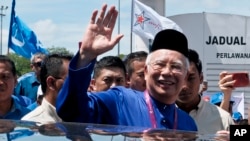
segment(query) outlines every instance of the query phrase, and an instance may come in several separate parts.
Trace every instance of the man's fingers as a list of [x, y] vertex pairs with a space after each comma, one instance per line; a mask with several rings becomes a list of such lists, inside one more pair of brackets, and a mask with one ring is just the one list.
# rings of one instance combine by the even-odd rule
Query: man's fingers
[[102, 7], [100, 14], [97, 20], [96, 24], [102, 24], [103, 22], [104, 16], [106, 12], [107, 6], [107, 4], [104, 4]]
[[110, 46], [115, 46], [121, 39], [124, 35], [122, 34], [117, 35], [114, 39], [113, 38], [110, 42]]
[[93, 11], [91, 19], [90, 24], [94, 24], [95, 22], [96, 17], [98, 13], [98, 11], [96, 10], [94, 11]]
[[225, 71], [223, 71], [219, 74], [220, 78], [221, 79], [227, 75], [227, 72]]
[[108, 27], [109, 22], [112, 15], [115, 9], [114, 5], [113, 7], [111, 7], [104, 19], [103, 21], [103, 25], [107, 27]]
[[107, 28], [108, 26], [111, 30], [112, 28], [112, 32], [115, 25], [118, 14], [118, 11], [114, 9], [112, 16], [109, 22]]
[[[104, 6], [103, 4], [99, 17], [97, 19], [96, 24], [101, 25], [105, 27], [107, 27], [111, 29], [111, 33], [112, 32], [115, 25], [118, 14], [118, 12], [115, 8], [115, 6], [111, 6], [110, 9], [106, 15], [105, 15], [107, 7], [107, 4], [105, 4]], [[91, 24], [94, 24], [95, 22], [95, 20], [97, 16], [98, 11], [94, 11], [91, 18]]]

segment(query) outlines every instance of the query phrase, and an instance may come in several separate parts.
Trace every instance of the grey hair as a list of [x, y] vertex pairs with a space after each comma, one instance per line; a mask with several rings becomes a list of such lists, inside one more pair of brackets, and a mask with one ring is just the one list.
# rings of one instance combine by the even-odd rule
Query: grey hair
[[36, 58], [42, 58], [40, 59], [44, 60], [46, 56], [46, 54], [39, 52], [37, 53], [36, 53], [33, 55], [32, 56], [30, 60], [31, 64], [32, 63], [34, 62]]
[[[189, 66], [190, 68], [190, 64], [188, 59], [185, 55], [185, 62], [187, 62], [183, 65], [185, 65], [185, 73], [189, 72], [188, 71]], [[149, 53], [146, 59], [145, 65], [149, 65], [150, 61], [151, 61], [152, 53]]]

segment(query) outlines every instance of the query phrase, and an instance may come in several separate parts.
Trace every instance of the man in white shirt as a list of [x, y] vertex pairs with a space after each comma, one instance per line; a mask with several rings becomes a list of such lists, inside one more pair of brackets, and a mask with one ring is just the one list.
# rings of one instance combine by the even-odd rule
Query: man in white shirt
[[40, 106], [39, 106], [31, 112], [24, 116], [22, 120], [34, 121], [39, 123], [37, 124], [44, 124], [49, 123], [58, 122], [62, 121], [60, 117], [57, 115], [56, 111], [55, 106], [57, 95], [63, 84], [66, 77], [68, 73], [68, 69], [69, 63], [72, 58], [72, 54], [65, 54], [62, 53], [58, 54], [52, 54], [47, 57], [44, 61], [41, 67], [40, 77], [43, 94], [44, 97], [42, 102]]
[[197, 52], [191, 49], [189, 49], [189, 58], [190, 66], [188, 70], [189, 73], [187, 79], [186, 83], [183, 87], [179, 95], [177, 102], [176, 102], [179, 108], [187, 112], [195, 121], [198, 127], [198, 132], [202, 134], [214, 134], [218, 131], [223, 130], [228, 130], [230, 124], [234, 124], [233, 120], [230, 114], [221, 108], [203, 100], [199, 94], [200, 84], [202, 84], [203, 80], [202, 65]]

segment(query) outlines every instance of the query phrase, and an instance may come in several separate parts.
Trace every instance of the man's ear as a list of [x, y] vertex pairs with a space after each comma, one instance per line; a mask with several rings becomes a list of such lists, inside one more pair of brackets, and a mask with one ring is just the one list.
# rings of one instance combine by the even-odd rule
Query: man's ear
[[144, 79], [147, 80], [147, 77], [146, 79], [148, 72], [148, 65], [145, 65], [144, 68]]
[[201, 72], [200, 75], [200, 84], [202, 84], [204, 79], [203, 72]]
[[56, 83], [55, 85], [56, 79], [54, 77], [50, 76], [48, 76], [46, 80], [47, 89], [54, 89], [52, 90], [56, 89]]
[[130, 78], [127, 72], [125, 76], [126, 80], [126, 87], [129, 87], [130, 85]]
[[95, 79], [91, 79], [90, 84], [88, 90], [89, 91], [93, 91], [91, 92], [96, 91], [95, 83], [96, 83]]

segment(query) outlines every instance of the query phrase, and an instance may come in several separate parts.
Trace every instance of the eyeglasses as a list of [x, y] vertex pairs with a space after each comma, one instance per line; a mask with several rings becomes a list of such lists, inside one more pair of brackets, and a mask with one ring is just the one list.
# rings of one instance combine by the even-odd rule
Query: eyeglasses
[[179, 73], [183, 72], [183, 71], [185, 68], [182, 64], [178, 63], [167, 63], [160, 61], [155, 61], [157, 62], [153, 62], [149, 64], [152, 68], [153, 69], [157, 71], [162, 71], [167, 68], [170, 69], [168, 70], [174, 73]]
[[42, 66], [42, 62], [33, 62], [32, 65], [34, 65], [36, 67], [41, 67]]

